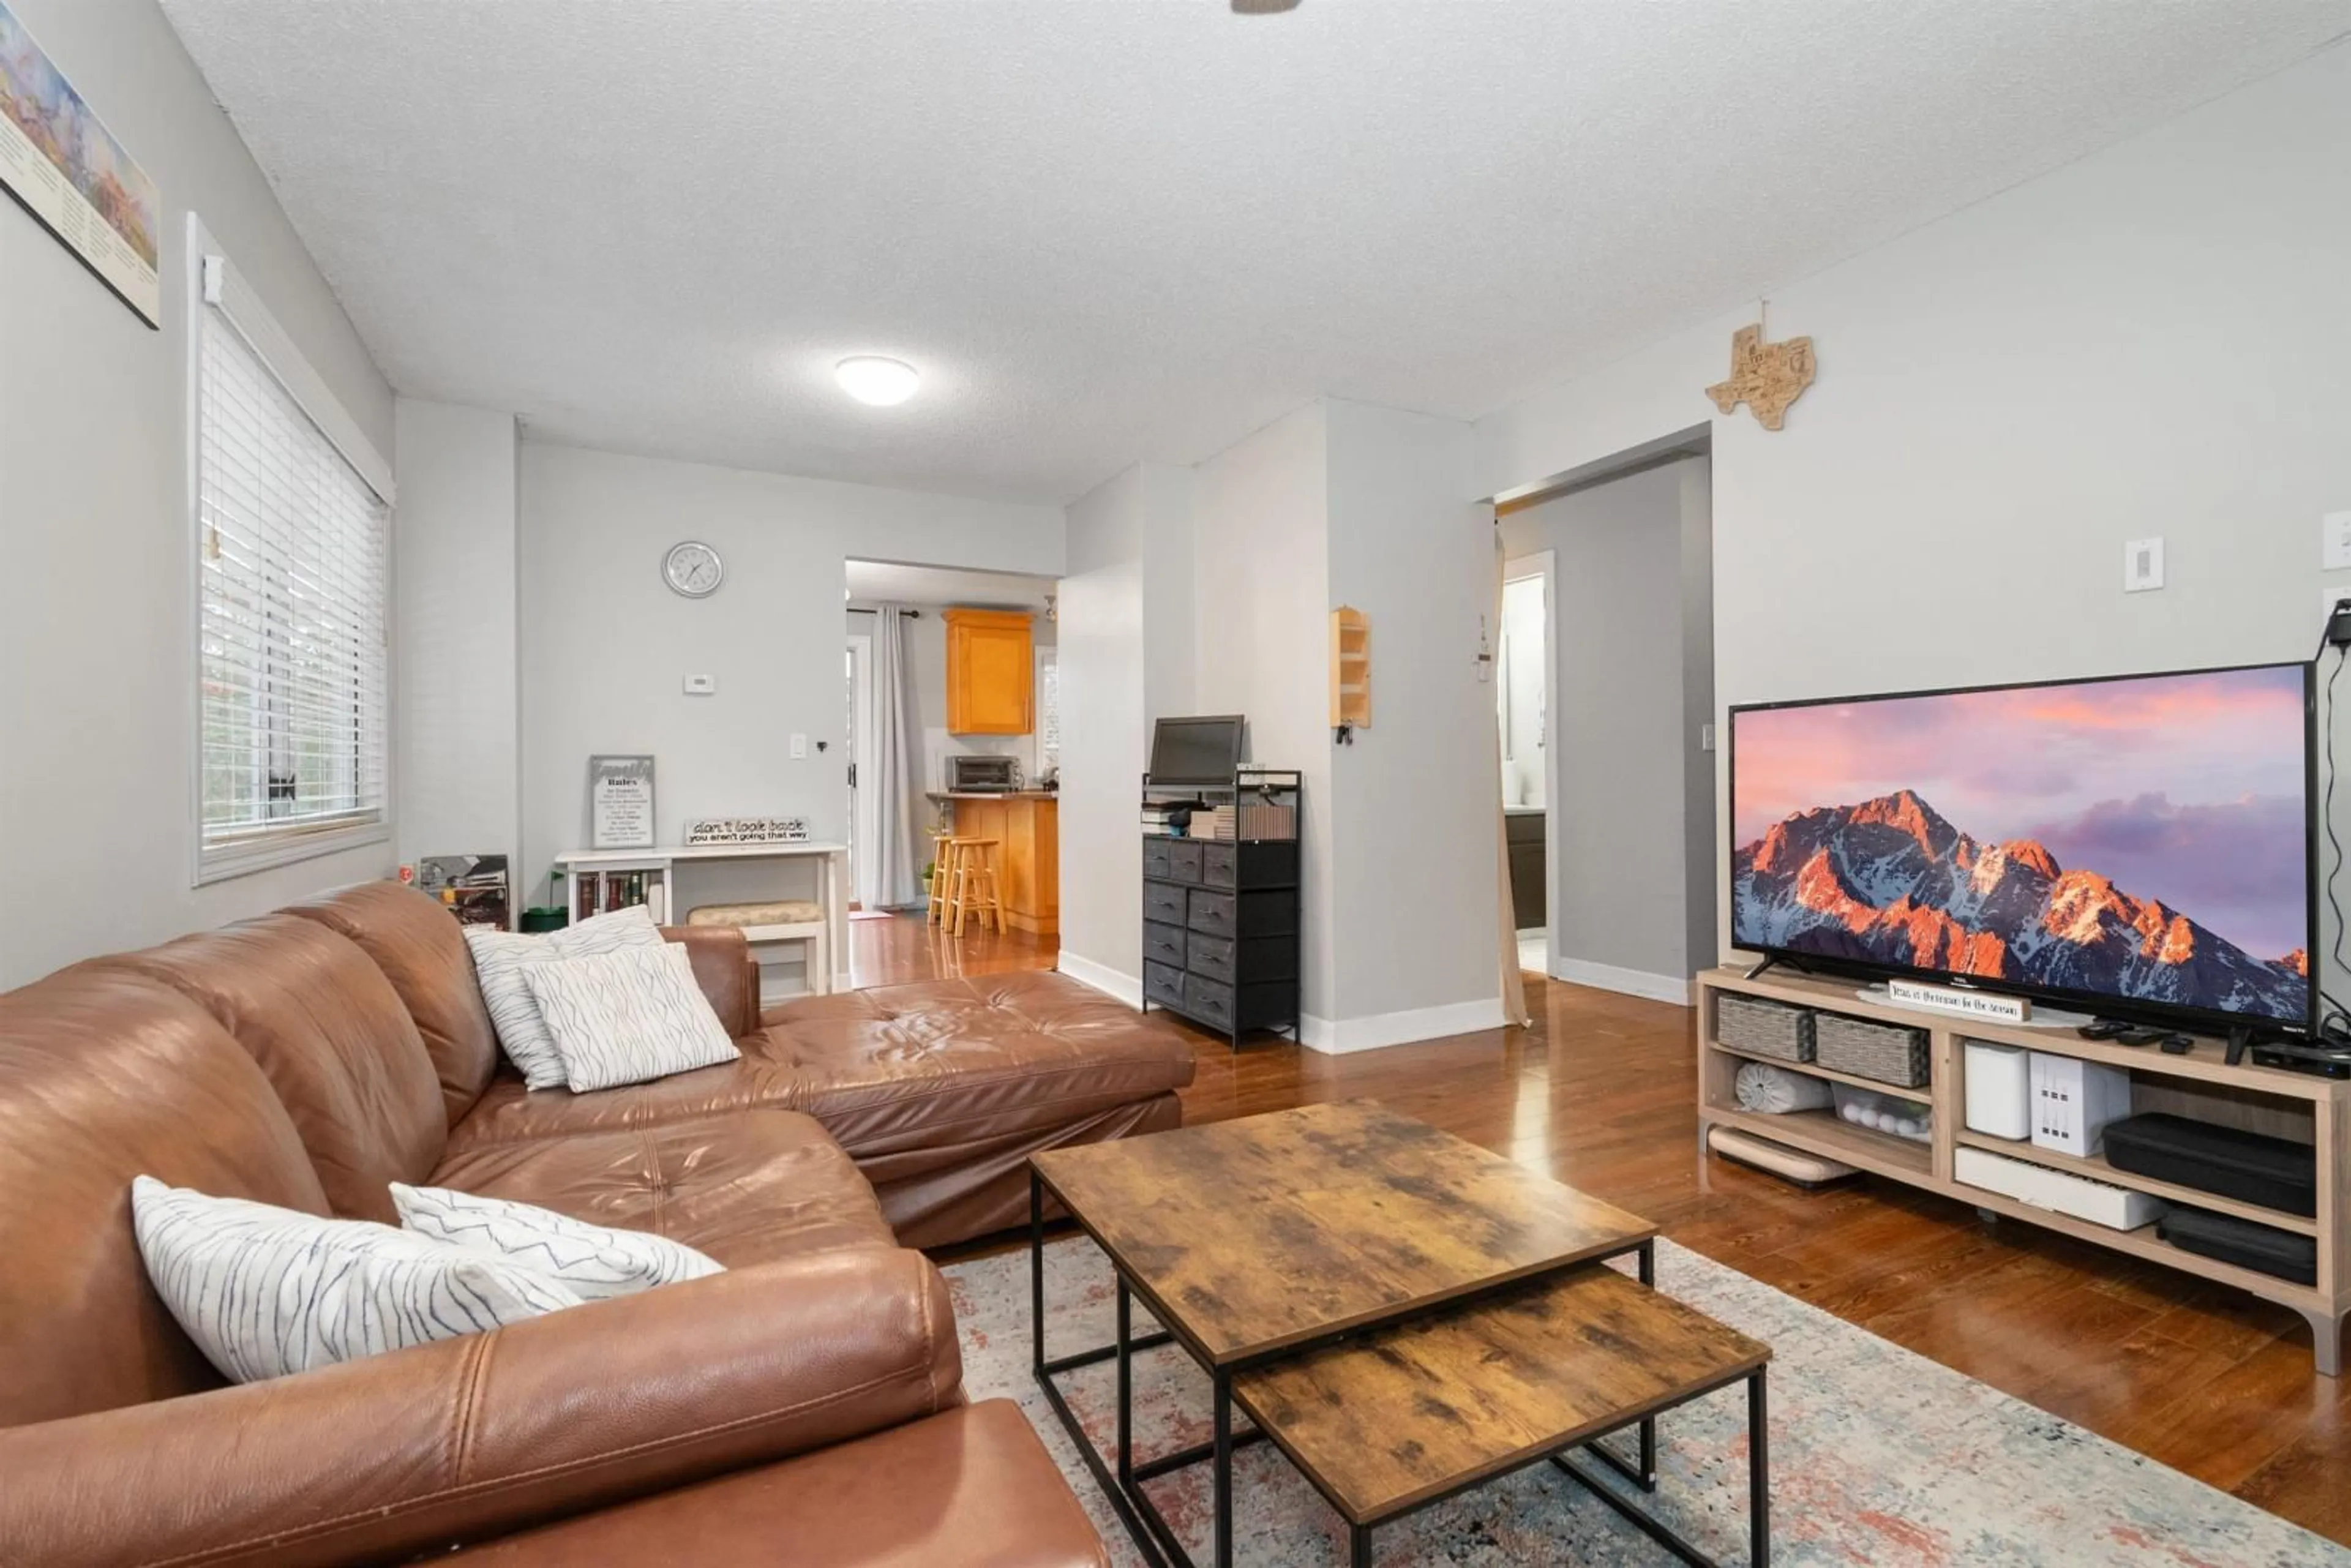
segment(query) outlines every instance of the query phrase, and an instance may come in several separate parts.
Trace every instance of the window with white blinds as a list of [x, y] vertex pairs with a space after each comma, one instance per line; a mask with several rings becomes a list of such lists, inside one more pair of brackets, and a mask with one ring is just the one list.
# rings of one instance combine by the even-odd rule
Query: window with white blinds
[[[238, 312], [235, 287], [214, 257], [198, 306], [196, 505], [199, 591], [199, 881], [218, 879], [387, 836], [389, 504], [310, 414], [254, 340], [257, 335], [283, 359], [292, 351], [253, 307]], [[297, 377], [305, 385], [316, 377], [302, 364]]]

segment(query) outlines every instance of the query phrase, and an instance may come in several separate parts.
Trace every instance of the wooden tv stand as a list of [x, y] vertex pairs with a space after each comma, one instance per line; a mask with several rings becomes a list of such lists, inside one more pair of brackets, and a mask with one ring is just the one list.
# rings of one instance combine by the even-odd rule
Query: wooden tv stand
[[[2011, 1025], [1952, 1017], [1861, 998], [1862, 982], [1780, 972], [1750, 980], [1740, 969], [1719, 968], [1698, 976], [1698, 1113], [1701, 1141], [1709, 1125], [1726, 1125], [1970, 1204], [1985, 1214], [2022, 1220], [2239, 1289], [2300, 1312], [2313, 1328], [2314, 1366], [2329, 1377], [2340, 1375], [2343, 1322], [2351, 1301], [2351, 1082], [2252, 1065], [2228, 1066], [2223, 1040], [2202, 1038], [2183, 1056], [2083, 1039], [2072, 1029]], [[2294, 1215], [2113, 1169], [2100, 1155], [2083, 1160], [2032, 1145], [1970, 1132], [1965, 1125], [1964, 1040], [2015, 1045], [2128, 1069], [2137, 1111], [2164, 1111], [2314, 1145], [2319, 1178], [2316, 1218]], [[2317, 1240], [2316, 1285], [2307, 1286], [2189, 1252], [2159, 1239], [2152, 1224], [2126, 1232], [2032, 1206], [1955, 1179], [1955, 1154], [1969, 1145], [2197, 1207], [2247, 1218]], [[1758, 997], [1851, 1017], [1925, 1029], [1929, 1040], [1929, 1082], [1916, 1090], [1736, 1050], [1718, 1042], [1718, 1001], [1726, 993]], [[1932, 1104], [1932, 1141], [1920, 1143], [1844, 1122], [1829, 1110], [1772, 1114], [1740, 1110], [1734, 1094], [1735, 1072], [1748, 1060], [1769, 1061], [1788, 1071]]]

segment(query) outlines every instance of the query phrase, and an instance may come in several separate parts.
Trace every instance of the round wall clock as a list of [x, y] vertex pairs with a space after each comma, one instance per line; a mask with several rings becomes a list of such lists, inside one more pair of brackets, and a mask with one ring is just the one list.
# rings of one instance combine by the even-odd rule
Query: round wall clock
[[674, 591], [690, 598], [708, 597], [722, 584], [724, 569], [721, 559], [713, 548], [702, 542], [688, 540], [674, 545], [664, 557], [663, 567], [664, 580]]

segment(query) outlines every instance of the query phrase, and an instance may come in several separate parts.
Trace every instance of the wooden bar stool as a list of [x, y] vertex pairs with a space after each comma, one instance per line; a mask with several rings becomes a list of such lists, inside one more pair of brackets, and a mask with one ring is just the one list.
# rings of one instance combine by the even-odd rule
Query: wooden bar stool
[[949, 903], [954, 857], [952, 847], [954, 837], [952, 831], [937, 831], [931, 835], [934, 842], [931, 889], [926, 908], [926, 922], [944, 924]]
[[1004, 929], [996, 855], [1001, 841], [995, 838], [956, 836], [950, 841], [949, 851], [954, 857], [955, 879], [947, 912], [948, 925], [958, 938], [964, 934], [968, 918], [977, 915], [981, 930], [993, 929], [1000, 933]]

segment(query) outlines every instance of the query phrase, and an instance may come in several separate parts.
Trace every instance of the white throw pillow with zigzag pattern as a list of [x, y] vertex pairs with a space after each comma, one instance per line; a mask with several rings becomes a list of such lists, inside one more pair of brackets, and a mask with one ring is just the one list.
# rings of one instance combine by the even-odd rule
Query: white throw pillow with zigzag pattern
[[722, 1266], [701, 1252], [664, 1237], [642, 1231], [609, 1228], [525, 1203], [394, 1183], [389, 1188], [406, 1231], [533, 1270], [559, 1282], [584, 1301], [601, 1300], [723, 1271]]
[[517, 934], [469, 925], [463, 929], [475, 965], [477, 981], [501, 1047], [523, 1076], [528, 1089], [535, 1091], [562, 1087], [567, 1082], [562, 1061], [538, 1005], [522, 977], [526, 967], [599, 956], [629, 948], [657, 950], [668, 945], [646, 908], [642, 905], [590, 917], [576, 926], [543, 936]]
[[249, 1200], [213, 1197], [140, 1176], [132, 1183], [132, 1216], [137, 1240], [152, 1285], [184, 1331], [222, 1375], [238, 1383], [262, 1380], [392, 1350], [497, 1328], [581, 1303], [581, 1297], [546, 1275], [375, 1222], [328, 1218]]
[[598, 956], [524, 967], [521, 975], [550, 1033], [569, 1088], [578, 1092], [648, 1082], [684, 1071], [738, 1060], [739, 1052], [693, 975], [689, 955], [684, 946], [664, 943], [656, 950], [632, 946]]

